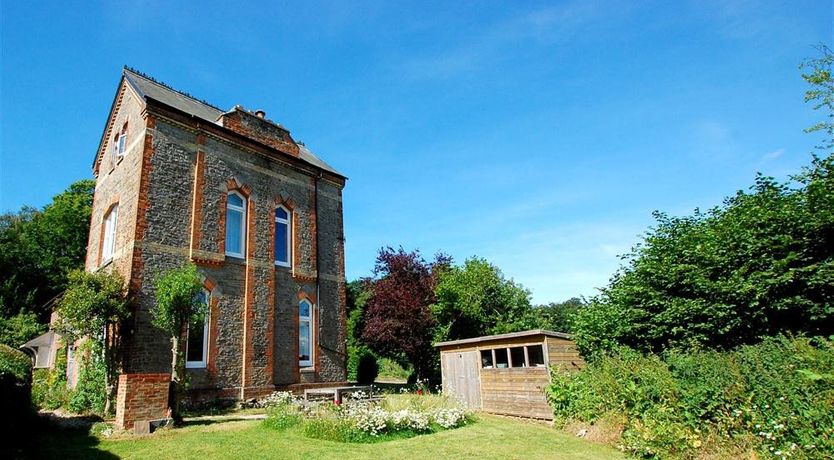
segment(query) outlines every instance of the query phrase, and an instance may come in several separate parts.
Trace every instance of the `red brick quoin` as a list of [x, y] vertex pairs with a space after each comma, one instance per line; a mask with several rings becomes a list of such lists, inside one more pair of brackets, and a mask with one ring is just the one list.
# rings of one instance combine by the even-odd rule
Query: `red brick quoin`
[[120, 374], [119, 379], [116, 406], [116, 425], [118, 429], [127, 430], [133, 430], [135, 423], [166, 418], [168, 407], [168, 391], [170, 374]]

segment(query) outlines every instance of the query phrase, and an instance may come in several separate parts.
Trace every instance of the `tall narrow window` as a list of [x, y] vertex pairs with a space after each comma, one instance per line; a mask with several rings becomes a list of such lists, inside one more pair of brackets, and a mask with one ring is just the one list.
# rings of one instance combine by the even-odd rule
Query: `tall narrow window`
[[127, 133], [128, 123], [127, 125], [127, 121], [123, 126], [118, 136], [116, 145], [117, 151], [117, 155], [120, 156], [124, 155], [126, 151]]
[[189, 323], [187, 331], [186, 350], [186, 368], [202, 368], [206, 367], [207, 357], [208, 332], [209, 316], [208, 312], [209, 298], [209, 293], [203, 289], [198, 295], [197, 300], [206, 306], [206, 314], [195, 318]]
[[113, 257], [115, 247], [116, 231], [116, 227], [118, 215], [118, 204], [113, 206], [105, 217], [104, 222], [102, 249], [102, 254], [101, 259], [103, 263], [109, 262]]
[[242, 258], [244, 257], [246, 214], [246, 201], [241, 195], [236, 192], [230, 192], [227, 196], [226, 219], [226, 230], [225, 251], [227, 255]]
[[112, 166], [116, 167], [115, 166], [116, 162], [125, 154], [127, 145], [127, 132], [128, 126], [127, 121], [118, 133], [114, 136], [113, 141], [113, 145]]
[[302, 300], [299, 304], [299, 366], [304, 367], [312, 366], [312, 304], [306, 300]]
[[291, 267], [291, 254], [292, 250], [291, 245], [291, 213], [283, 207], [278, 207], [275, 211], [275, 264], [280, 266]]

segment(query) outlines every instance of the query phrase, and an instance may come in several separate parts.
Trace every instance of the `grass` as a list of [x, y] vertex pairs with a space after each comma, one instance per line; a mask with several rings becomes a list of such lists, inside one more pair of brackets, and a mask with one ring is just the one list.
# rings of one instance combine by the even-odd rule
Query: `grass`
[[100, 440], [82, 432], [65, 432], [48, 435], [37, 443], [40, 448], [39, 455], [45, 458], [155, 458], [187, 459], [242, 458], [249, 460], [264, 458], [301, 459], [325, 459], [410, 458], [416, 456], [421, 458], [536, 459], [611, 459], [624, 458], [620, 452], [609, 447], [585, 441], [564, 433], [545, 424], [495, 416], [481, 415], [476, 423], [460, 428], [433, 434], [372, 444], [352, 444], [308, 439], [297, 428], [279, 432], [263, 427], [259, 421], [239, 421], [216, 423], [201, 421], [175, 430], [163, 430], [147, 436]]

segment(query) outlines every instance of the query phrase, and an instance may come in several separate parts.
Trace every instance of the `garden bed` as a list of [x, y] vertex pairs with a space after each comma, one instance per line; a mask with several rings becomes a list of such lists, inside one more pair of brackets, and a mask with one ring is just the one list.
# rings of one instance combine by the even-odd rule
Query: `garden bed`
[[474, 422], [474, 416], [455, 401], [443, 395], [390, 394], [380, 398], [372, 398], [366, 393], [358, 392], [345, 396], [341, 405], [330, 401], [311, 402], [300, 399], [287, 392], [275, 392], [263, 402], [267, 412], [267, 419], [263, 422], [266, 427], [276, 430], [298, 429], [305, 437], [332, 441], [365, 443], [405, 438], [453, 429]]

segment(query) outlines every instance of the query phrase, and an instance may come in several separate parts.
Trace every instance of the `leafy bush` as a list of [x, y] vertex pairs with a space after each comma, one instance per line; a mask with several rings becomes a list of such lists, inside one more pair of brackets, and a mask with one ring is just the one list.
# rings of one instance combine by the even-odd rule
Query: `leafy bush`
[[283, 431], [287, 429], [298, 425], [303, 422], [303, 416], [298, 407], [292, 404], [282, 404], [280, 405], [272, 406], [267, 409], [267, 418], [264, 422], [264, 426], [274, 430]]
[[361, 384], [370, 384], [375, 381], [379, 373], [379, 367], [376, 356], [367, 347], [362, 347], [359, 353], [359, 360], [356, 371], [356, 381]]
[[26, 354], [5, 345], [0, 344], [0, 415], [0, 429], [11, 441], [13, 447], [18, 439], [18, 432], [25, 432], [33, 413], [31, 401], [30, 385], [31, 371], [31, 360]]
[[97, 342], [88, 340], [78, 347], [76, 354], [79, 358], [79, 371], [77, 385], [71, 393], [68, 409], [74, 413], [83, 414], [93, 414], [104, 415], [107, 393], [105, 381], [106, 368], [102, 354]]
[[19, 347], [28, 341], [36, 337], [46, 331], [47, 326], [39, 322], [36, 314], [29, 312], [21, 312], [16, 315], [8, 317], [4, 317], [0, 316], [0, 343], [9, 345], [14, 348]]
[[32, 360], [24, 353], [6, 345], [0, 344], [0, 375], [4, 378], [8, 377], [12, 381], [23, 383], [28, 383], [31, 374]]
[[572, 373], [555, 370], [547, 393], [558, 423], [577, 421], [594, 423], [613, 414], [626, 417], [621, 446], [626, 450], [642, 456], [664, 458], [692, 458], [710, 444], [747, 445], [776, 457], [815, 458], [834, 449], [834, 341], [823, 339], [774, 337], [766, 339], [759, 344], [743, 346], [731, 352], [708, 351], [685, 353], [670, 353], [664, 356], [644, 355], [624, 347], [591, 363], [580, 372]]

